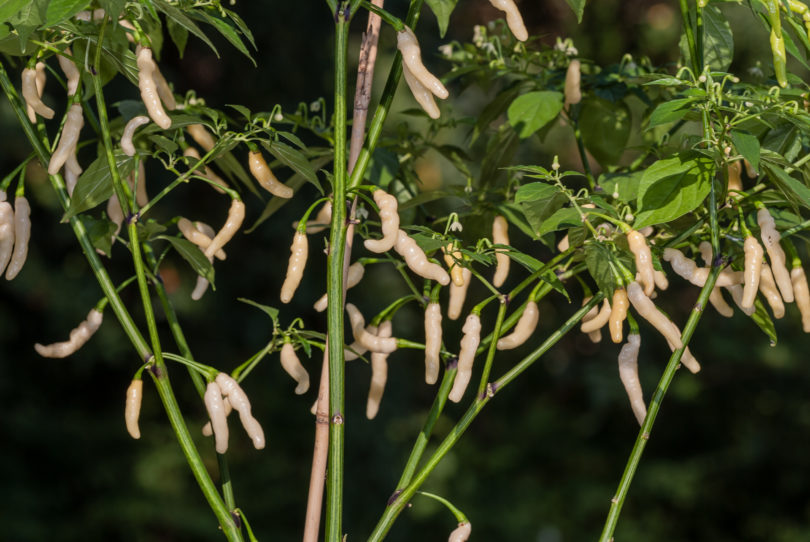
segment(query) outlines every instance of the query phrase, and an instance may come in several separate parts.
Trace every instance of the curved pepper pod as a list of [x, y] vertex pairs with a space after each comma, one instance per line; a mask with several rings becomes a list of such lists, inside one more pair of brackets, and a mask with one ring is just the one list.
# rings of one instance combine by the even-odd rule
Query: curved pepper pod
[[624, 387], [630, 401], [632, 410], [639, 424], [642, 425], [647, 412], [647, 408], [643, 397], [643, 393], [638, 373], [638, 365], [637, 361], [641, 343], [640, 335], [636, 334], [631, 334], [627, 336], [627, 341], [620, 351], [618, 357], [618, 363], [620, 379]]
[[138, 46], [136, 49], [136, 56], [138, 71], [138, 84], [142, 100], [151, 119], [164, 130], [170, 128], [172, 123], [171, 119], [164, 109], [160, 97], [155, 77], [155, 73], [157, 68], [152, 56], [152, 51], [150, 48]]
[[762, 267], [764, 252], [763, 248], [753, 236], [747, 236], [744, 242], [744, 270], [743, 291], [742, 298], [740, 302], [741, 308], [746, 309], [752, 308], [759, 288], [759, 283], [762, 271]]
[[80, 133], [84, 123], [82, 105], [77, 103], [72, 105], [68, 111], [65, 123], [63, 127], [58, 145], [51, 158], [48, 165], [48, 171], [49, 175], [56, 175], [68, 159], [69, 156], [74, 153], [79, 139]]
[[227, 415], [220, 387], [216, 382], [209, 382], [204, 395], [204, 402], [210, 419], [211, 427], [215, 440], [215, 448], [218, 454], [223, 454], [227, 452], [229, 435], [229, 431], [227, 423]]
[[406, 66], [403, 66], [403, 75], [407, 85], [411, 91], [414, 98], [431, 119], [436, 119], [440, 118], [440, 109], [436, 103], [432, 92], [416, 78]]
[[463, 522], [458, 524], [457, 528], [452, 531], [448, 538], [448, 542], [467, 542], [471, 534], [471, 522]]
[[451, 320], [456, 320], [460, 317], [466, 297], [468, 289], [470, 285], [472, 277], [472, 273], [470, 269], [466, 268], [462, 268], [463, 285], [457, 286], [454, 282], [450, 286], [449, 301], [447, 311], [448, 318]]
[[136, 129], [150, 122], [150, 118], [146, 116], [138, 115], [129, 120], [125, 126], [121, 139], [121, 147], [124, 153], [128, 156], [135, 156], [136, 151], [132, 141]]
[[277, 179], [275, 175], [269, 167], [260, 151], [249, 151], [249, 168], [253, 176], [265, 190], [278, 197], [286, 199], [293, 198], [294, 190]]
[[265, 438], [263, 430], [260, 424], [252, 415], [249, 399], [236, 380], [226, 373], [219, 373], [215, 379], [224, 397], [227, 398], [234, 410], [239, 413], [240, 419], [246, 432], [251, 439], [255, 449], [263, 449], [265, 446]]
[[204, 252], [205, 256], [210, 259], [233, 237], [238, 230], [244, 220], [245, 208], [244, 204], [241, 200], [233, 199], [230, 206], [226, 222], [213, 239], [208, 247]]
[[296, 231], [291, 247], [291, 255], [289, 261], [287, 273], [281, 289], [280, 298], [283, 303], [289, 303], [301, 281], [307, 260], [308, 252], [308, 240], [306, 234]]
[[495, 8], [504, 12], [505, 14], [507, 25], [514, 36], [520, 41], [526, 41], [528, 38], [528, 33], [521, 15], [514, 1], [515, 0], [490, 0], [490, 2]]
[[463, 268], [458, 262], [462, 260], [463, 256], [461, 250], [453, 250], [453, 243], [451, 243], [441, 248], [443, 249], [445, 263], [448, 267], [453, 285], [458, 287], [463, 286], [465, 282]]
[[467, 318], [462, 329], [463, 335], [460, 345], [460, 350], [458, 358], [458, 369], [451, 389], [448, 396], [448, 400], [458, 403], [462, 398], [471, 378], [473, 362], [480, 342], [481, 324], [479, 315], [470, 313]]
[[786, 258], [785, 253], [780, 244], [781, 235], [776, 228], [774, 219], [766, 208], [760, 208], [757, 213], [757, 220], [761, 230], [761, 237], [764, 247], [768, 254], [773, 275], [780, 292], [783, 300], [788, 303], [793, 302], [794, 298], [789, 272], [786, 266]]
[[364, 241], [365, 248], [372, 252], [379, 253], [383, 253], [392, 249], [397, 242], [400, 220], [398, 212], [398, 203], [397, 198], [380, 189], [376, 189], [372, 195], [379, 208], [383, 237], [379, 240], [375, 239], [368, 239]]
[[[347, 283], [346, 285], [347, 290], [358, 284], [363, 279], [365, 268], [363, 264], [359, 262], [356, 262], [349, 266], [346, 279]], [[312, 307], [318, 312], [322, 312], [328, 307], [328, 298], [325, 292]]]
[[534, 331], [539, 321], [539, 310], [537, 304], [533, 301], [529, 301], [525, 308], [512, 333], [499, 339], [496, 345], [496, 350], [504, 350], [513, 349], [525, 343]]
[[[510, 264], [510, 259], [508, 255], [502, 251], [496, 251], [496, 270], [493, 279], [493, 284], [496, 288], [502, 286], [508, 275]], [[493, 220], [492, 231], [492, 236], [493, 244], [509, 245], [508, 224], [505, 218], [498, 214]]]
[[[592, 333], [601, 329], [609, 321], [612, 310], [609, 302], [604, 298], [601, 308], [594, 307], [583, 317], [580, 328], [583, 333]], [[586, 304], [590, 297], [583, 302]]]
[[634, 230], [630, 230], [626, 235], [630, 251], [634, 254], [636, 268], [640, 276], [640, 283], [643, 285], [645, 294], [649, 296], [653, 293], [655, 286], [654, 268], [650, 249], [643, 234]]
[[[371, 363], [372, 373], [366, 407], [366, 413], [367, 419], [371, 419], [376, 418], [387, 381], [388, 369], [387, 359], [389, 354], [380, 352], [373, 352], [371, 355]], [[386, 338], [391, 336], [392, 332], [392, 325], [390, 320], [386, 320], [380, 324], [377, 334], [378, 338]]]
[[190, 124], [185, 128], [194, 141], [202, 147], [207, 153], [216, 145], [213, 137], [202, 124]]
[[131, 437], [139, 440], [141, 436], [138, 423], [142, 400], [142, 395], [143, 381], [140, 379], [133, 379], [126, 391], [125, 412], [125, 421], [127, 430]]
[[11, 258], [14, 245], [14, 211], [12, 205], [6, 201], [7, 196], [5, 191], [0, 190], [0, 275], [4, 272]]
[[394, 247], [397, 253], [401, 255], [410, 269], [417, 274], [425, 278], [436, 281], [445, 286], [450, 283], [450, 276], [442, 267], [427, 260], [427, 256], [413, 239], [402, 230], [398, 230], [398, 234], [397, 241]]
[[307, 371], [301, 363], [295, 352], [294, 346], [290, 343], [284, 343], [280, 353], [280, 362], [283, 369], [298, 383], [293, 393], [300, 395], [304, 393], [309, 389], [310, 383], [310, 379]]
[[[38, 68], [25, 68], [22, 72], [22, 95], [28, 107], [35, 113], [47, 119], [52, 119], [55, 114], [54, 110], [45, 105], [41, 99], [41, 92], [37, 88], [37, 81], [38, 69], [41, 72], [39, 88], [44, 88], [44, 63], [38, 63]], [[36, 117], [32, 118], [29, 111], [29, 120], [36, 123]], [[39, 64], [43, 64], [40, 69]]]
[[397, 349], [397, 339], [393, 337], [386, 337], [375, 335], [366, 329], [364, 318], [357, 307], [348, 302], [345, 307], [346, 311], [349, 315], [350, 323], [355, 340], [364, 348], [371, 352], [390, 353]]
[[770, 266], [763, 262], [761, 269], [761, 273], [759, 285], [759, 290], [763, 295], [770, 306], [772, 310], [774, 318], [779, 319], [783, 317], [785, 313], [785, 309], [783, 301], [775, 282]]
[[99, 328], [103, 321], [103, 313], [98, 311], [95, 308], [90, 310], [85, 320], [80, 323], [77, 327], [70, 332], [68, 341], [60, 342], [49, 345], [35, 344], [34, 347], [38, 354], [44, 357], [53, 358], [63, 358], [72, 354], [81, 348], [94, 334]]
[[397, 33], [397, 46], [402, 55], [403, 65], [403, 69], [408, 69], [415, 79], [437, 97], [443, 99], [448, 97], [449, 93], [442, 83], [432, 74], [426, 69], [422, 62], [421, 56], [421, 52], [418, 41], [414, 33], [407, 25], [403, 30]]
[[30, 209], [30, 205], [27, 199], [23, 196], [19, 196], [15, 198], [14, 211], [14, 247], [8, 267], [6, 269], [6, 279], [11, 280], [15, 278], [21, 270], [27, 258], [28, 249], [31, 231]]
[[810, 332], [810, 290], [805, 273], [801, 265], [796, 265], [791, 271], [791, 277], [796, 304], [801, 314], [803, 332]]

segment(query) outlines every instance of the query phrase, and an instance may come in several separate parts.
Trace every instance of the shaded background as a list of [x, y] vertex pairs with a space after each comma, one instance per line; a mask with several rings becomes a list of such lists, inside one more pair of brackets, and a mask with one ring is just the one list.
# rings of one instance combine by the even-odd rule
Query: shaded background
[[[120, 540], [125, 541], [221, 540], [215, 521], [188, 470], [151, 384], [146, 383], [139, 442], [128, 438], [123, 423], [124, 390], [139, 362], [111, 315], [93, 340], [75, 355], [62, 361], [37, 358], [32, 343], [63, 340], [101, 295], [68, 227], [58, 224], [57, 203], [42, 179], [32, 174], [27, 192], [34, 205], [32, 242], [27, 265], [17, 280], [0, 285], [0, 397], [5, 411], [0, 418], [0, 539], [12, 541]], [[808, 345], [792, 305], [777, 327], [781, 341], [775, 346], [740, 314], [727, 321], [709, 309], [696, 333], [693, 350], [705, 367], [699, 375], [679, 373], [663, 406], [615, 535], [621, 541], [810, 541]], [[638, 429], [615, 368], [618, 346], [604, 342], [599, 348], [573, 332], [489, 405], [423, 488], [449, 498], [472, 519], [474, 540], [558, 542], [596, 539]], [[181, 61], [172, 45], [166, 45], [161, 69], [180, 92], [192, 87], [211, 104], [239, 103], [257, 111], [279, 103], [288, 111], [325, 95], [331, 103], [331, 15], [321, 2], [238, 3], [235, 8], [250, 25], [258, 41], [257, 69], [220, 39], [221, 61], [194, 39]], [[162, 271], [196, 357], [227, 371], [263, 347], [271, 335], [271, 323], [260, 311], [235, 301], [239, 296], [276, 306], [292, 233], [288, 225], [299, 217], [315, 190], [306, 186], [304, 193], [252, 234], [238, 237], [229, 245], [230, 259], [217, 265], [217, 289], [195, 304], [188, 299], [195, 279], [179, 259], [170, 258]], [[231, 467], [237, 499], [261, 540], [300, 539], [312, 448], [314, 389], [300, 398], [272, 355], [258, 367], [245, 386], [268, 437], [268, 449], [257, 453], [232, 422]], [[348, 366], [345, 530], [352, 541], [370, 533], [391, 492], [432, 399], [433, 389], [424, 384], [422, 356], [399, 351], [390, 357], [389, 384], [377, 420], [364, 419], [369, 368], [356, 362]], [[602, 64], [618, 62], [624, 52], [649, 54], [657, 65], [676, 62], [679, 21], [676, 2], [598, 0], [590, 3], [579, 27], [563, 0], [519, 3], [530, 31], [551, 46], [558, 36], [572, 36], [581, 56]], [[395, 525], [388, 540], [444, 540], [456, 521], [434, 501], [417, 496]], [[471, 39], [472, 27], [499, 15], [485, 0], [463, 0], [452, 17], [447, 39], [438, 40], [434, 16], [425, 8], [419, 33], [425, 55], [446, 41]], [[302, 287], [280, 317], [286, 327], [296, 315], [304, 317], [309, 328], [324, 329], [325, 318], [310, 309], [326, 282], [320, 235], [311, 240], [310, 263]], [[768, 59], [767, 37], [744, 6], [727, 5], [737, 44], [734, 70], [741, 72]], [[219, 223], [225, 216], [223, 202], [192, 186], [176, 191], [158, 211], [157, 219], [180, 214]], [[377, 266], [349, 296], [367, 313], [375, 312], [405, 291], [395, 275]], [[181, 367], [171, 367], [175, 391], [205, 460], [217, 471], [211, 442], [198, 434], [205, 412]], [[4, 174], [29, 152], [5, 100], [0, 107]], [[645, 334], [639, 366], [648, 398], [665, 364], [668, 350], [657, 336]], [[682, 323], [698, 292], [675, 279], [662, 306]], [[539, 336], [556, 328], [575, 308], [556, 294], [542, 303]], [[412, 309], [401, 311], [394, 322], [397, 336], [421, 337], [421, 315]], [[123, 246], [114, 247], [111, 275], [121, 281], [131, 273]], [[395, 44], [392, 30], [383, 32], [378, 75], [383, 78]], [[450, 404], [436, 427], [436, 441], [448, 432], [463, 409]], [[535, 163], [548, 164], [552, 147], [565, 158], [564, 141], [535, 149]], [[513, 243], [543, 259], [544, 250], [514, 230]], [[531, 346], [496, 358], [496, 376]], [[472, 115], [476, 96], [454, 96], [456, 109]], [[442, 163], [431, 169], [440, 182], [453, 183]], [[136, 291], [130, 288], [122, 294], [129, 307], [139, 307]], [[460, 326], [446, 321], [445, 339], [452, 344]], [[414, 106], [407, 94], [400, 91], [394, 110]], [[404, 16], [406, 2], [388, 1], [387, 9]], [[352, 58], [366, 17], [356, 18]], [[120, 80], [117, 87], [128, 98], [137, 98], [137, 91]], [[305, 362], [316, 382], [320, 355]], [[257, 217], [261, 206], [249, 200], [248, 223]], [[440, 74], [447, 67], [435, 56], [429, 62]], [[471, 299], [484, 295], [473, 287]]]

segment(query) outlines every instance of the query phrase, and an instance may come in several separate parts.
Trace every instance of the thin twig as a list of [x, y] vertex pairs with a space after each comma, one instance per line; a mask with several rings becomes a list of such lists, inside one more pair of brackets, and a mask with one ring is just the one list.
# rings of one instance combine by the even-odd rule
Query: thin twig
[[[329, 431], [329, 389], [328, 344], [325, 348], [316, 409], [316, 418], [315, 439], [303, 538], [303, 542], [317, 542], [319, 533], [327, 463]], [[367, 114], [370, 100], [381, 21], [380, 17], [373, 13], [369, 13], [367, 28], [362, 41], [359, 60], [357, 83], [348, 161], [348, 172], [352, 171], [363, 146]], [[347, 233], [347, 240], [344, 263], [344, 280], [343, 297], [345, 299], [347, 271], [349, 266], [354, 228], [350, 223]], [[372, 0], [375, 5], [382, 7], [384, 0]], [[354, 217], [355, 200], [350, 217]]]

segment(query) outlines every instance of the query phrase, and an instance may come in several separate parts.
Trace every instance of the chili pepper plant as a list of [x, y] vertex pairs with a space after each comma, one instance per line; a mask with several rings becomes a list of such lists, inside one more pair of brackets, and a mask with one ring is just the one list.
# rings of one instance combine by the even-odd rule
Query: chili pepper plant
[[[444, 43], [438, 53], [419, 48], [423, 18], [435, 15], [442, 40], [457, 1], [410, 0], [406, 11], [387, 10], [382, 0], [325, 0], [320, 16], [334, 22], [332, 95], [291, 110], [275, 103], [269, 89], [264, 103], [212, 107], [194, 89], [182, 88], [160, 74], [160, 57], [173, 46], [181, 55], [190, 39], [214, 48], [213, 33], [251, 59], [260, 54], [238, 4], [191, 0], [10, 0], [0, 5], [0, 84], [32, 154], [0, 181], [0, 191], [24, 198], [29, 168], [46, 170], [52, 197], [61, 207], [61, 222], [33, 219], [33, 229], [69, 228], [98, 287], [97, 312], [106, 316], [103, 326], [120, 326], [131, 344], [129, 357], [115, 361], [121, 384], [121, 408], [128, 383], [126, 424], [136, 439], [141, 395], [158, 394], [169, 426], [223, 536], [231, 542], [274, 537], [251, 529], [249, 517], [270, 513], [237, 500], [240, 479], [230, 477], [228, 443], [243, 438], [240, 419], [257, 449], [284, 445], [269, 419], [255, 419], [250, 410], [265, 399], [252, 371], [284, 354], [284, 367], [314, 403], [312, 475], [293, 486], [309, 496], [300, 518], [303, 540], [384, 539], [406, 507], [427, 496], [445, 504], [454, 541], [475, 537], [475, 520], [453, 504], [454, 495], [421, 492], [423, 486], [472, 424], [564, 336], [581, 330], [618, 356], [622, 343], [633, 337], [622, 355], [622, 374], [640, 427], [615, 491], [604, 496], [606, 520], [599, 541], [611, 540], [672, 379], [700, 379], [701, 351], [687, 348], [709, 306], [776, 341], [774, 321], [794, 299], [806, 331], [810, 331], [810, 299], [802, 265], [809, 198], [807, 84], [785, 68], [788, 55], [803, 67], [810, 44], [810, 10], [799, 0], [750, 0], [747, 13], [769, 32], [773, 63], [752, 76], [743, 65], [731, 73], [734, 37], [720, 2], [678, 0], [683, 29], [680, 62], [659, 67], [641, 55], [603, 66], [581, 56], [568, 38], [550, 47], [526, 30], [513, 2], [493, 2], [507, 20], [481, 21], [464, 40]], [[206, 359], [206, 337], [190, 342], [184, 330], [185, 290], [167, 291], [164, 263], [184, 262], [199, 279], [194, 298], [218, 295], [215, 270], [241, 261], [227, 242], [264, 229], [285, 232], [290, 245], [265, 247], [265, 266], [290, 266], [283, 296], [242, 300], [260, 309], [255, 318], [270, 319], [265, 347], [247, 359]], [[348, 425], [374, 422], [347, 417], [346, 372], [369, 370], [374, 372], [367, 417], [386, 407], [385, 387], [430, 386], [435, 396], [395, 484], [377, 498], [380, 519], [370, 533], [343, 522], [346, 467], [357, 459], [344, 453]], [[380, 272], [393, 272], [405, 295], [375, 292], [365, 316], [351, 304], [351, 322], [344, 316], [347, 298], [364, 297], [358, 282]], [[169, 202], [193, 186], [219, 191], [217, 212], [181, 216]], [[319, 303], [327, 322], [299, 317], [289, 307], [302, 276], [327, 294]], [[667, 297], [668, 283], [685, 279], [700, 290], [692, 311], [664, 313], [654, 305]], [[641, 392], [636, 374], [638, 353], [647, 358], [666, 360], [656, 389]], [[387, 363], [424, 364], [427, 341], [426, 382], [386, 381]], [[380, 34], [396, 35], [400, 50], [373, 87]], [[12, 226], [8, 203], [0, 230], [4, 251], [24, 252], [28, 234]], [[565, 322], [547, 334], [536, 330], [539, 302], [556, 305]], [[449, 398], [467, 407], [441, 439], [433, 434]], [[571, 134], [579, 167], [560, 167], [565, 148], [553, 148], [552, 130]], [[36, 350], [71, 355], [102, 324], [96, 315], [69, 345]], [[441, 162], [445, 178], [439, 187], [428, 183], [421, 165], [428, 155]], [[671, 349], [653, 352], [639, 337], [663, 333]], [[403, 325], [399, 313], [428, 310], [425, 326]], [[277, 213], [292, 201], [303, 210], [292, 228]], [[469, 111], [453, 102], [463, 91], [482, 96]], [[350, 71], [349, 41], [360, 38], [359, 69]], [[198, 400], [178, 402], [175, 388], [193, 384]], [[306, 261], [325, 248], [326, 270]], [[212, 418], [205, 438], [196, 425], [205, 412]], [[566, 0], [581, 20], [586, 0]], [[110, 273], [111, 262], [125, 262], [126, 276]], [[407, 107], [394, 112], [396, 94]]]

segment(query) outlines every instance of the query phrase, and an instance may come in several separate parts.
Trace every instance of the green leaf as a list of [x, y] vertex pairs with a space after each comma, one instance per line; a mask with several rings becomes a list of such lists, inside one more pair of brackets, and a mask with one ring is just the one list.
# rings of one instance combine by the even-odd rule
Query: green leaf
[[458, 0], [426, 0], [426, 2], [436, 17], [440, 32], [440, 37], [444, 37], [447, 30], [450, 16], [457, 4]]
[[[99, 155], [81, 175], [77, 181], [69, 206], [62, 220], [66, 221], [77, 214], [92, 208], [109, 199], [113, 193], [113, 186], [111, 173], [105, 155]], [[119, 175], [123, 179], [133, 171], [135, 164], [134, 158], [127, 156], [120, 150], [115, 153], [115, 159]]]
[[270, 153], [285, 165], [289, 167], [302, 176], [308, 181], [315, 185], [322, 194], [323, 192], [318, 180], [316, 171], [312, 166], [303, 153], [284, 143], [278, 142], [273, 142], [272, 145], [264, 145]]
[[566, 0], [568, 4], [575, 14], [577, 18], [578, 23], [581, 23], [586, 3], [586, 0]]
[[165, 14], [168, 20], [172, 20], [186, 30], [200, 39], [212, 49], [219, 59], [219, 53], [215, 46], [194, 21], [184, 14], [183, 11], [163, 0], [151, 0], [156, 8]]
[[214, 16], [206, 12], [195, 12], [200, 14], [205, 20], [215, 28], [233, 45], [252, 62], [254, 66], [257, 66], [256, 62], [241, 39], [236, 31], [227, 20]]
[[703, 9], [704, 45], [704, 63], [709, 65], [712, 70], [721, 71], [726, 71], [730, 65], [733, 57], [734, 47], [733, 36], [729, 22], [718, 7], [710, 5]]
[[650, 116], [648, 124], [648, 129], [661, 125], [682, 120], [690, 111], [690, 105], [694, 100], [691, 98], [683, 98], [666, 101], [657, 106]]
[[51, 0], [47, 7], [45, 25], [51, 26], [71, 17], [86, 7], [91, 2], [88, 0]]
[[603, 190], [607, 194], [620, 201], [626, 203], [632, 202], [636, 199], [640, 182], [643, 175], [643, 170], [630, 173], [603, 174], [598, 178], [597, 183]]
[[99, 4], [101, 8], [105, 9], [105, 12], [110, 16], [111, 20], [118, 20], [120, 15], [125, 7], [126, 0], [99, 0]]
[[589, 272], [600, 290], [610, 299], [616, 286], [616, 281], [612, 262], [614, 254], [601, 243], [595, 242], [585, 244], [585, 261]]
[[731, 133], [732, 141], [738, 153], [742, 155], [751, 165], [755, 172], [759, 172], [760, 150], [760, 145], [759, 141], [754, 135], [744, 132], [732, 130]]
[[142, 220], [137, 223], [137, 232], [139, 241], [143, 242], [152, 240], [167, 230], [167, 228], [155, 220], [150, 218], [145, 221]]
[[538, 231], [543, 227], [543, 223], [566, 203], [568, 199], [559, 189], [557, 186], [540, 182], [536, 182], [523, 185], [518, 190], [515, 196], [515, 203], [521, 207], [526, 217], [534, 232]]
[[764, 305], [758, 297], [755, 301], [755, 312], [750, 317], [754, 322], [769, 338], [771, 342], [771, 346], [775, 346], [777, 342], [777, 337], [774, 324]]
[[261, 310], [267, 314], [271, 318], [276, 328], [279, 324], [278, 318], [279, 310], [275, 308], [261, 304], [246, 298], [237, 298], [237, 300], [244, 303], [255, 307]]
[[639, 209], [634, 225], [635, 229], [650, 225], [665, 223], [675, 219], [697, 208], [710, 192], [712, 177], [714, 173], [714, 163], [710, 158], [694, 153], [685, 153], [653, 163], [644, 173], [640, 182], [638, 195]]
[[791, 202], [805, 207], [810, 209], [810, 188], [800, 181], [792, 177], [780, 167], [771, 163], [765, 163], [764, 168], [770, 178]]
[[509, 223], [516, 226], [526, 235], [531, 238], [534, 237], [534, 231], [521, 208], [517, 205], [506, 201], [496, 204], [497, 212], [505, 217]]
[[573, 208], [562, 208], [553, 213], [548, 219], [544, 221], [540, 228], [537, 229], [535, 233], [537, 237], [541, 237], [551, 232], [566, 228], [577, 226], [583, 224], [579, 212]]
[[88, 216], [83, 216], [81, 219], [92, 243], [95, 248], [109, 257], [111, 252], [112, 240], [116, 227], [111, 221], [104, 219], [98, 219]]
[[397, 155], [383, 148], [378, 148], [373, 151], [370, 167], [366, 171], [365, 178], [372, 183], [384, 189], [388, 186], [390, 182], [396, 178], [399, 172], [399, 161]]
[[187, 261], [195, 272], [207, 280], [214, 286], [214, 270], [213, 266], [198, 247], [186, 239], [172, 236], [160, 235], [155, 238], [166, 240], [170, 242], [175, 250]]
[[167, 26], [168, 32], [171, 38], [178, 50], [180, 59], [182, 59], [184, 54], [188, 39], [188, 31], [178, 23], [172, 19], [167, 19]]
[[579, 115], [578, 123], [586, 149], [604, 166], [613, 165], [619, 161], [628, 141], [632, 124], [632, 119], [630, 109], [624, 101], [614, 102], [598, 97], [590, 97], [583, 101]]
[[563, 94], [555, 91], [536, 91], [521, 95], [512, 102], [507, 111], [509, 122], [518, 132], [521, 139], [525, 139], [554, 119], [563, 108]]
[[30, 0], [0, 0], [0, 23], [3, 23], [7, 21], [16, 14], [25, 6], [29, 4]]

